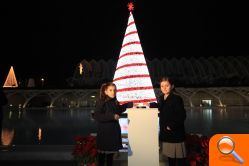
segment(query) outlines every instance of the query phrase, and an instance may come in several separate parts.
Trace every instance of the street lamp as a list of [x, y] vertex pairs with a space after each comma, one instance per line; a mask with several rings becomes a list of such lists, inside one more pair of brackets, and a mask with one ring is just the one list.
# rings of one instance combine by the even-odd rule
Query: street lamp
[[41, 78], [42, 88], [44, 85], [44, 78]]

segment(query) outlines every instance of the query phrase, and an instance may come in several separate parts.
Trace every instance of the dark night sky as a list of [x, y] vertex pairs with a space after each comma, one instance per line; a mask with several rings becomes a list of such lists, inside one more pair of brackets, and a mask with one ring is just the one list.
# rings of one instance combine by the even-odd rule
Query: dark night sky
[[[10, 65], [14, 65], [17, 77], [21, 79], [32, 77], [37, 78], [46, 77], [50, 83], [57, 85], [64, 83], [66, 78], [72, 76], [76, 64], [83, 59], [108, 59], [112, 58], [117, 59], [120, 50], [128, 19], [127, 0], [91, 1], [69, 1], [59, 0], [57, 1], [40, 1], [28, 2], [14, 1], [0, 2], [0, 19], [1, 30], [0, 41], [1, 47], [0, 52], [1, 56], [0, 67], [0, 82], [6, 77]], [[168, 57], [169, 58], [173, 57], [208, 56], [249, 55], [249, 28], [248, 24], [249, 14], [246, 4], [240, 4], [236, 1], [230, 4], [217, 1], [186, 1], [182, 2], [176, 1], [159, 1], [137, 0], [135, 3], [135, 8], [134, 15], [140, 38], [145, 55], [148, 59]]]

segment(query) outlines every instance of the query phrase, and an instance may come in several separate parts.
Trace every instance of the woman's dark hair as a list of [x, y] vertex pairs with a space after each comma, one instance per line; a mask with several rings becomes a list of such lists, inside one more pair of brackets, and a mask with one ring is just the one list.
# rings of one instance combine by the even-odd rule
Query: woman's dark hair
[[173, 80], [169, 77], [163, 77], [161, 78], [159, 83], [161, 84], [161, 82], [166, 81], [168, 81], [171, 85], [175, 85], [174, 84]]
[[105, 102], [106, 101], [110, 98], [105, 94], [105, 89], [106, 91], [109, 86], [114, 86], [116, 89], [116, 85], [112, 82], [107, 82], [109, 83], [105, 83], [101, 85], [100, 92], [100, 100]]

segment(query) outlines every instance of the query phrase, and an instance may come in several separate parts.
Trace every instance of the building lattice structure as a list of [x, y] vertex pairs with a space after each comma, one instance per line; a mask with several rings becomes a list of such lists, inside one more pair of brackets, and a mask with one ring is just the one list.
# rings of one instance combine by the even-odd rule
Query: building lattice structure
[[[249, 86], [249, 56], [226, 56], [214, 57], [210, 57], [201, 57], [197, 58], [193, 57], [187, 58], [166, 58], [160, 59], [146, 60], [152, 81], [154, 86], [158, 86], [159, 79], [163, 76], [168, 76], [172, 78], [177, 86], [199, 87], [226, 86]], [[116, 66], [117, 60], [91, 60], [89, 61], [83, 60], [79, 63], [76, 67], [74, 74], [72, 78], [68, 79], [70, 86], [75, 87], [84, 87], [88, 86], [93, 87], [99, 87], [103, 82], [112, 81]], [[80, 75], [79, 66], [80, 63], [83, 65], [83, 73]]]

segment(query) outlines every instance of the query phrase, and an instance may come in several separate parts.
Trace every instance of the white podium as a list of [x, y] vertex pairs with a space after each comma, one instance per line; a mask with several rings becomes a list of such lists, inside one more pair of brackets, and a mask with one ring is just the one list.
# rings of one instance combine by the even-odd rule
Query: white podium
[[131, 155], [128, 155], [128, 165], [131, 166], [159, 166], [159, 153], [158, 132], [158, 109], [154, 108], [129, 108], [131, 109], [127, 109], [129, 122], [128, 129], [128, 137], [129, 143], [131, 150]]

